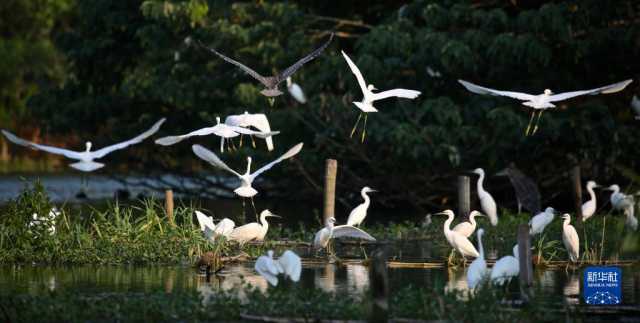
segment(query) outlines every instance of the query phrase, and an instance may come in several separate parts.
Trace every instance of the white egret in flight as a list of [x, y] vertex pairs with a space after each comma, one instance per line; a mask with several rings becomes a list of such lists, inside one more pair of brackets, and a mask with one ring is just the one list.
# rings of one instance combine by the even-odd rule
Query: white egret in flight
[[530, 235], [535, 235], [540, 234], [544, 231], [545, 227], [553, 221], [555, 214], [555, 210], [551, 207], [547, 207], [544, 212], [541, 212], [535, 215], [529, 222], [530, 230], [529, 229]]
[[254, 267], [257, 272], [263, 277], [273, 286], [277, 286], [278, 282], [278, 275], [281, 274], [295, 282], [299, 282], [301, 271], [301, 258], [291, 250], [286, 250], [278, 260], [273, 259], [274, 254], [273, 250], [268, 250], [267, 255], [260, 256], [257, 260]]
[[502, 285], [510, 281], [512, 277], [518, 276], [519, 272], [519, 260], [518, 243], [513, 248], [513, 256], [509, 255], [505, 256], [501, 258], [496, 262], [492, 268], [490, 276], [491, 281], [495, 284]]
[[305, 104], [307, 100], [305, 95], [301, 87], [296, 83], [292, 82], [292, 81], [291, 77], [287, 77], [287, 87], [289, 92], [293, 98], [297, 101], [302, 104]]
[[[364, 231], [360, 229], [353, 226], [347, 225], [341, 225], [335, 226], [336, 219], [333, 217], [329, 217], [326, 222], [325, 227], [320, 230], [315, 234], [313, 244], [314, 249], [318, 249], [327, 248], [331, 239], [346, 237], [358, 238], [370, 241], [376, 241], [376, 239]], [[333, 252], [328, 248], [330, 253]]]
[[[446, 210], [435, 215], [447, 215], [448, 217], [444, 224], [444, 228], [443, 229], [445, 237], [448, 242], [454, 250], [459, 252], [463, 257], [471, 257], [475, 258], [479, 257], [479, 253], [467, 237], [455, 231], [451, 230], [450, 226], [455, 216], [452, 210]], [[451, 263], [451, 258], [453, 254], [453, 250], [452, 253], [449, 257], [448, 261]]]
[[588, 181], [586, 187], [587, 190], [590, 196], [590, 200], [586, 201], [581, 207], [582, 211], [582, 221], [585, 221], [594, 215], [597, 207], [596, 196], [593, 189], [599, 186], [593, 181]]
[[217, 236], [222, 236], [228, 239], [235, 226], [235, 222], [227, 218], [223, 218], [218, 224], [215, 224], [212, 217], [206, 215], [201, 212], [196, 210], [195, 213], [202, 232], [205, 236], [205, 237], [211, 241], [214, 241]]
[[635, 94], [632, 99], [631, 104], [633, 110], [636, 115], [635, 118], [636, 120], [640, 120], [640, 98], [639, 100]]
[[[228, 125], [247, 128], [251, 127], [255, 128], [264, 133], [268, 133], [271, 132], [270, 124], [265, 114], [249, 114], [246, 110], [243, 114], [235, 115], [231, 115], [226, 117], [224, 123]], [[268, 136], [264, 138], [269, 152], [274, 149], [273, 140], [272, 136]], [[240, 139], [240, 146], [242, 146], [242, 133]], [[255, 148], [255, 142], [253, 142], [253, 137], [251, 137], [254, 148]]]
[[96, 162], [93, 159], [99, 159], [114, 151], [126, 148], [131, 145], [139, 143], [150, 136], [156, 133], [166, 118], [163, 118], [158, 121], [150, 128], [141, 134], [129, 140], [93, 151], [91, 151], [92, 145], [91, 141], [86, 142], [86, 151], [75, 151], [49, 146], [34, 143], [17, 137], [6, 130], [1, 131], [8, 140], [16, 144], [34, 149], [48, 152], [54, 154], [62, 155], [70, 159], [75, 159], [80, 161], [69, 165], [71, 167], [83, 172], [90, 172], [100, 168], [104, 167], [104, 164]]
[[376, 101], [392, 97], [414, 99], [422, 93], [419, 91], [404, 89], [396, 89], [375, 93], [371, 91], [378, 89], [372, 84], [367, 85], [359, 69], [344, 51], [341, 52], [343, 56], [350, 68], [353, 74], [354, 74], [363, 93], [363, 99], [359, 102], [353, 102], [356, 107], [361, 110], [361, 112], [351, 132], [351, 137], [352, 137], [363, 114], [364, 114], [364, 124], [362, 134], [362, 140], [363, 142], [366, 134], [366, 125], [368, 113], [371, 113], [379, 111], [373, 106], [374, 101]]
[[474, 210], [470, 212], [469, 217], [469, 221], [465, 221], [458, 224], [453, 228], [453, 231], [457, 232], [463, 235], [468, 238], [472, 235], [476, 228], [477, 222], [476, 224], [475, 217], [478, 216], [483, 216], [485, 215], [475, 210]]
[[261, 138], [267, 138], [280, 133], [279, 131], [267, 132], [255, 131], [241, 127], [228, 125], [220, 122], [220, 117], [216, 117], [216, 126], [208, 127], [193, 131], [187, 134], [175, 136], [168, 136], [156, 140], [155, 143], [160, 145], [167, 146], [175, 144], [185, 139], [195, 136], [206, 136], [212, 134], [221, 137], [220, 142], [220, 153], [224, 152], [224, 142], [238, 136], [243, 135], [255, 136]]
[[364, 200], [364, 202], [353, 209], [350, 213], [347, 221], [347, 225], [352, 226], [358, 226], [362, 223], [366, 216], [370, 203], [370, 199], [367, 193], [375, 192], [377, 191], [366, 186], [361, 189], [361, 195]]
[[638, 224], [637, 218], [634, 216], [635, 208], [635, 199], [633, 195], [628, 195], [620, 192], [620, 187], [614, 183], [605, 189], [612, 191], [610, 198], [611, 203], [614, 210], [619, 210], [623, 211], [626, 217], [626, 225], [630, 227], [633, 230], [637, 230]]
[[321, 46], [286, 69], [279, 73], [274, 73], [273, 76], [263, 76], [247, 66], [220, 53], [213, 48], [209, 48], [198, 42], [200, 46], [208, 50], [221, 58], [225, 61], [239, 68], [263, 84], [265, 88], [260, 93], [269, 98], [270, 105], [274, 103], [274, 97], [281, 95], [282, 93], [278, 88], [279, 84], [292, 75], [306, 63], [314, 59], [321, 54], [324, 49], [329, 45], [335, 35], [331, 32], [329, 39]]
[[[533, 135], [537, 131], [540, 118], [543, 110], [556, 107], [552, 102], [557, 102], [584, 95], [589, 95], [606, 94], [618, 92], [624, 89], [624, 88], [633, 81], [631, 79], [620, 82], [593, 89], [553, 94], [552, 90], [546, 89], [542, 94], [536, 95], [518, 92], [506, 91], [497, 90], [480, 86], [463, 80], [458, 80], [465, 88], [471, 92], [485, 95], [504, 96], [523, 101], [523, 105], [533, 108], [530, 120], [525, 133], [528, 137], [529, 134]], [[538, 117], [532, 132], [530, 131], [536, 111], [539, 111]]]
[[571, 261], [572, 262], [577, 262], [579, 258], [579, 237], [574, 227], [570, 223], [570, 215], [565, 213], [562, 217], [563, 221], [563, 232], [562, 236], [564, 245]]
[[467, 271], [467, 281], [469, 289], [474, 289], [482, 280], [486, 278], [489, 273], [487, 269], [487, 265], [484, 256], [484, 251], [482, 243], [482, 235], [484, 234], [484, 230], [481, 227], [477, 232], [477, 239], [479, 252], [479, 256], [471, 263]]
[[481, 168], [477, 168], [472, 172], [480, 176], [477, 181], [477, 194], [480, 200], [482, 211], [489, 219], [492, 226], [496, 226], [498, 223], [497, 207], [495, 201], [489, 192], [486, 191], [483, 186], [483, 182], [485, 177], [485, 171]]
[[280, 216], [273, 214], [268, 210], [263, 210], [260, 215], [260, 223], [254, 222], [249, 223], [235, 228], [229, 235], [229, 239], [237, 242], [242, 245], [250, 241], [254, 240], [259, 241], [263, 241], [268, 231], [269, 225], [266, 219], [268, 217], [280, 217]]

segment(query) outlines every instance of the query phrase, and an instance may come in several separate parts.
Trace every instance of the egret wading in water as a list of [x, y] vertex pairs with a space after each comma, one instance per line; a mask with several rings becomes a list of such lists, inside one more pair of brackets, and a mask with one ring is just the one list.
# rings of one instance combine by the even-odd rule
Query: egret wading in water
[[396, 89], [375, 93], [372, 91], [378, 89], [372, 84], [366, 85], [366, 83], [361, 72], [358, 68], [344, 51], [341, 51], [342, 54], [353, 74], [355, 75], [363, 94], [363, 99], [359, 102], [353, 102], [356, 107], [361, 110], [361, 112], [351, 132], [350, 137], [352, 137], [363, 114], [364, 114], [364, 124], [362, 134], [361, 142], [363, 142], [366, 135], [366, 126], [368, 113], [379, 112], [373, 105], [374, 101], [376, 101], [392, 97], [415, 99], [422, 93], [420, 91], [404, 89]]
[[[271, 129], [270, 124], [265, 114], [249, 114], [247, 110], [243, 114], [235, 115], [230, 115], [226, 117], [224, 123], [228, 125], [246, 128], [252, 127], [258, 130], [263, 133], [270, 133]], [[267, 136], [264, 138], [266, 143], [268, 151], [272, 151], [274, 149], [273, 140], [272, 136]], [[240, 147], [242, 147], [243, 134], [240, 132]], [[252, 144], [255, 149], [255, 141], [253, 140], [253, 136], [251, 136]]]
[[[253, 181], [262, 173], [270, 169], [275, 165], [284, 160], [292, 157], [299, 153], [303, 146], [303, 143], [299, 143], [277, 159], [269, 163], [252, 173], [251, 172], [251, 157], [247, 157], [247, 168], [245, 173], [241, 174], [231, 169], [212, 152], [205, 148], [199, 145], [193, 145], [192, 148], [193, 152], [200, 158], [208, 162], [215, 167], [220, 168], [237, 176], [240, 180], [240, 186], [234, 190], [236, 194], [244, 198], [250, 198], [254, 211], [257, 215], [253, 198], [258, 192], [252, 186]], [[243, 210], [244, 208], [244, 199], [243, 201]]]
[[197, 220], [202, 231], [206, 238], [212, 242], [218, 237], [221, 236], [228, 238], [235, 227], [235, 222], [227, 218], [223, 218], [218, 224], [214, 224], [212, 216], [207, 216], [201, 212], [196, 210], [195, 212]]
[[501, 258], [496, 262], [492, 268], [490, 276], [491, 282], [495, 284], [502, 285], [509, 282], [511, 279], [519, 274], [519, 260], [518, 243], [513, 248], [513, 256], [509, 255], [505, 256]]
[[475, 210], [474, 210], [470, 212], [469, 217], [469, 221], [465, 221], [458, 224], [453, 228], [453, 231], [457, 232], [463, 235], [468, 238], [472, 235], [476, 228], [477, 222], [476, 224], [475, 217], [478, 216], [484, 216], [483, 214]]
[[[92, 151], [92, 142], [88, 141], [85, 143], [86, 151], [76, 151], [34, 143], [20, 138], [5, 130], [2, 130], [3, 135], [10, 141], [15, 144], [58, 155], [62, 155], [70, 159], [80, 160], [79, 161], [69, 165], [71, 167], [82, 172], [88, 173], [106, 166], [93, 160], [99, 159], [114, 151], [123, 149], [127, 147], [141, 142], [157, 132], [166, 119], [162, 118], [146, 131], [135, 137], [126, 141], [105, 147], [98, 150]], [[84, 175], [82, 180], [84, 191], [88, 184]]]
[[254, 266], [255, 270], [273, 286], [277, 286], [278, 282], [278, 275], [282, 274], [290, 279], [294, 282], [299, 282], [301, 271], [301, 258], [291, 250], [286, 250], [278, 260], [273, 259], [274, 254], [273, 250], [269, 250], [266, 255], [260, 256], [257, 260]]
[[544, 231], [545, 227], [553, 221], [555, 214], [555, 210], [551, 207], [547, 207], [544, 212], [541, 212], [535, 215], [529, 222], [530, 229], [529, 231], [530, 235], [535, 235], [540, 234]]
[[376, 241], [376, 239], [361, 229], [348, 225], [341, 225], [335, 226], [336, 218], [331, 217], [326, 220], [325, 227], [320, 230], [315, 234], [313, 242], [313, 248], [317, 250], [327, 248], [328, 254], [333, 255], [333, 251], [330, 242], [332, 239], [346, 237], [357, 238], [369, 241]]
[[612, 191], [610, 198], [611, 203], [614, 210], [623, 211], [626, 217], [626, 225], [633, 230], [637, 230], [638, 226], [638, 221], [634, 214], [635, 210], [635, 199], [633, 195], [627, 195], [621, 192], [619, 185], [613, 184], [605, 189]]
[[599, 186], [593, 181], [588, 181], [586, 188], [590, 196], [590, 200], [584, 203], [581, 208], [582, 212], [582, 221], [585, 221], [594, 215], [597, 207], [596, 196], [593, 189]]
[[281, 72], [274, 73], [273, 76], [263, 76], [252, 69], [235, 60], [232, 59], [220, 53], [214, 49], [206, 46], [199, 42], [198, 41], [199, 46], [213, 53], [227, 62], [239, 68], [260, 82], [265, 88], [260, 93], [268, 98], [271, 105], [273, 105], [275, 97], [283, 94], [278, 88], [280, 83], [284, 81], [293, 74], [305, 64], [320, 55], [323, 51], [331, 42], [335, 34], [331, 33], [329, 39], [321, 46]]
[[229, 239], [233, 241], [237, 241], [241, 245], [253, 240], [258, 241], [263, 241], [268, 231], [269, 225], [266, 219], [268, 217], [280, 217], [280, 216], [273, 214], [268, 210], [263, 210], [260, 215], [260, 223], [254, 222], [243, 225], [236, 228], [229, 234]]
[[571, 262], [577, 262], [579, 258], [579, 237], [574, 227], [570, 223], [570, 215], [565, 213], [562, 217], [563, 221], [563, 232], [562, 237], [563, 243], [567, 251], [569, 258]]
[[486, 278], [489, 273], [487, 269], [487, 266], [484, 255], [484, 251], [482, 243], [482, 235], [484, 234], [484, 230], [481, 227], [477, 232], [477, 240], [479, 252], [479, 256], [471, 263], [467, 271], [467, 281], [469, 289], [475, 289], [478, 284], [484, 279]]
[[497, 226], [498, 222], [497, 207], [495, 201], [489, 192], [484, 189], [483, 183], [485, 176], [485, 171], [481, 168], [477, 168], [472, 172], [479, 176], [477, 183], [477, 194], [480, 201], [482, 211], [489, 219], [492, 226]]
[[377, 191], [366, 186], [361, 189], [361, 195], [364, 200], [364, 202], [353, 209], [350, 213], [347, 221], [347, 225], [352, 226], [358, 226], [362, 223], [366, 216], [370, 203], [370, 199], [367, 193], [375, 192]]
[[471, 257], [476, 258], [480, 256], [478, 252], [468, 238], [461, 234], [452, 230], [451, 230], [450, 226], [453, 221], [455, 216], [453, 210], [446, 210], [435, 215], [444, 215], [448, 216], [448, 217], [444, 224], [443, 228], [444, 234], [446, 239], [453, 249], [448, 259], [448, 263], [451, 264], [454, 251], [458, 251], [463, 257]]
[[301, 87], [296, 83], [292, 82], [292, 81], [291, 77], [287, 77], [286, 81], [287, 83], [287, 87], [290, 94], [295, 100], [302, 104], [305, 104], [307, 100], [305, 95]]
[[264, 132], [254, 131], [246, 128], [235, 126], [231, 126], [220, 122], [220, 117], [216, 117], [216, 126], [208, 127], [193, 131], [187, 134], [175, 136], [168, 136], [156, 140], [155, 143], [160, 145], [167, 146], [175, 144], [185, 139], [195, 136], [206, 136], [212, 134], [220, 137], [220, 153], [224, 152], [224, 142], [230, 142], [230, 139], [242, 135], [256, 136], [263, 139], [280, 133], [279, 131], [269, 132]]
[[[591, 95], [615, 93], [623, 90], [633, 80], [629, 79], [621, 82], [593, 89], [555, 94], [549, 89], [545, 89], [542, 94], [536, 95], [518, 92], [497, 90], [480, 86], [463, 80], [458, 80], [466, 89], [473, 93], [485, 95], [504, 96], [523, 101], [522, 104], [533, 109], [530, 120], [525, 132], [527, 136], [535, 134], [537, 130], [541, 115], [544, 110], [557, 107], [551, 102], [557, 102], [566, 100], [575, 97], [585, 95]], [[533, 121], [536, 111], [539, 111], [538, 116], [532, 131], [530, 131], [533, 124]]]

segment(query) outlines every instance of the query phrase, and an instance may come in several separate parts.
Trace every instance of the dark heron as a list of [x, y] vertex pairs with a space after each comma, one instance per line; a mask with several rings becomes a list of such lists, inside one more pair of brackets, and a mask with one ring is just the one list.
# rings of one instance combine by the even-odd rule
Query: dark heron
[[518, 204], [518, 213], [521, 213], [522, 206], [524, 208], [533, 214], [538, 214], [541, 210], [540, 194], [536, 183], [515, 167], [512, 163], [510, 166], [497, 173], [496, 176], [508, 176], [509, 179], [515, 190]]

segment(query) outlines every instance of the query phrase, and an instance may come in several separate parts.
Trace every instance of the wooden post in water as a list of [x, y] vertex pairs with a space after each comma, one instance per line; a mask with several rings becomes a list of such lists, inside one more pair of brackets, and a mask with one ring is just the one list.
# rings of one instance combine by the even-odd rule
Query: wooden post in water
[[458, 177], [458, 213], [459, 219], [466, 219], [470, 212], [470, 177], [468, 176], [462, 175]]
[[174, 215], [174, 207], [173, 190], [169, 189], [165, 191], [165, 209], [170, 225], [175, 226]]
[[337, 164], [337, 160], [333, 159], [327, 159], [325, 165], [324, 199], [323, 223], [326, 223], [327, 219], [335, 216], [335, 192], [336, 184]]
[[517, 233], [518, 249], [519, 272], [520, 284], [520, 291], [521, 297], [524, 302], [528, 302], [532, 292], [529, 287], [531, 287], [533, 283], [533, 271], [531, 247], [531, 242], [528, 224], [519, 224]]
[[571, 174], [572, 178], [572, 190], [574, 194], [574, 201], [575, 205], [576, 213], [573, 223], [575, 227], [580, 227], [582, 222], [582, 193], [581, 172], [580, 167], [581, 166], [577, 165], [573, 167]]
[[388, 304], [389, 286], [386, 259], [387, 261], [387, 247], [383, 247], [376, 250], [372, 253], [369, 274], [372, 297], [372, 301], [369, 316], [369, 322], [388, 322]]

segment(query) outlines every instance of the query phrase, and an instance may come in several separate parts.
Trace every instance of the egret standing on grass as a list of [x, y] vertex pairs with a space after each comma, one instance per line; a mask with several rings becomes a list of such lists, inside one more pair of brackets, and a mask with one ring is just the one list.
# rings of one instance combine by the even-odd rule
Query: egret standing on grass
[[197, 220], [200, 226], [201, 230], [207, 239], [213, 241], [216, 237], [221, 236], [228, 238], [235, 226], [235, 222], [227, 218], [223, 218], [218, 224], [215, 224], [212, 217], [204, 215], [202, 212], [195, 210]]
[[329, 253], [332, 253], [330, 246], [331, 239], [346, 237], [358, 238], [370, 241], [376, 241], [376, 239], [361, 229], [348, 225], [343, 225], [335, 226], [336, 219], [333, 217], [329, 217], [326, 222], [325, 227], [318, 231], [314, 236], [313, 245], [314, 249], [328, 248]]
[[480, 200], [481, 207], [484, 214], [486, 214], [489, 219], [492, 226], [496, 226], [498, 224], [497, 207], [495, 201], [489, 192], [486, 191], [483, 186], [483, 182], [485, 177], [485, 171], [481, 168], [477, 168], [472, 172], [480, 176], [479, 177], [477, 183], [477, 194]]
[[496, 284], [501, 285], [508, 281], [519, 274], [519, 262], [518, 243], [513, 248], [513, 256], [509, 255], [505, 256], [501, 258], [496, 262], [492, 268], [490, 276], [491, 281]]
[[[480, 86], [463, 80], [458, 80], [465, 88], [471, 92], [484, 95], [487, 94], [497, 96], [505, 96], [524, 101], [523, 105], [533, 108], [530, 120], [525, 132], [526, 135], [533, 135], [537, 131], [539, 122], [543, 111], [547, 109], [557, 107], [550, 102], [556, 102], [566, 100], [575, 97], [585, 95], [589, 95], [606, 94], [618, 92], [624, 89], [624, 88], [633, 81], [631, 79], [594, 89], [553, 94], [551, 90], [545, 89], [543, 94], [535, 95], [517, 92], [505, 91], [497, 90]], [[532, 132], [530, 131], [536, 111], [539, 110], [539, 114]]]
[[564, 219], [563, 226], [563, 234], [562, 236], [564, 245], [567, 251], [569, 258], [571, 262], [577, 262], [579, 258], [579, 237], [574, 227], [570, 223], [570, 215], [565, 213], [562, 217], [563, 221]]
[[293, 98], [297, 101], [302, 104], [305, 104], [307, 100], [305, 95], [301, 87], [296, 83], [292, 82], [292, 81], [291, 77], [287, 77], [287, 87], [289, 92]]
[[[230, 115], [226, 117], [224, 123], [228, 125], [247, 128], [252, 127], [257, 129], [263, 133], [270, 133], [271, 129], [270, 124], [265, 114], [249, 114], [247, 110], [243, 114], [235, 115]], [[273, 140], [272, 136], [268, 136], [264, 138], [269, 152], [274, 149]], [[242, 132], [240, 138], [240, 146], [242, 146]], [[255, 142], [253, 142], [253, 137], [251, 137], [254, 148], [255, 148]]]
[[472, 235], [476, 228], [477, 222], [476, 224], [475, 217], [478, 216], [484, 216], [483, 214], [475, 210], [474, 210], [470, 212], [469, 217], [469, 221], [465, 221], [458, 224], [453, 228], [453, 231], [457, 232], [463, 235], [468, 238]]
[[[439, 215], [447, 215], [448, 219], [445, 221], [443, 229], [445, 237], [451, 246], [454, 250], [459, 252], [463, 257], [472, 257], [476, 258], [479, 257], [479, 253], [467, 237], [457, 232], [451, 230], [450, 226], [455, 216], [452, 210], [446, 210], [442, 212], [436, 214]], [[451, 263], [451, 258], [453, 254], [453, 250], [447, 262]]]
[[352, 137], [363, 114], [364, 114], [364, 123], [361, 140], [363, 143], [366, 133], [367, 114], [379, 111], [373, 106], [373, 102], [376, 101], [392, 97], [414, 99], [422, 93], [419, 91], [403, 89], [396, 89], [375, 93], [371, 91], [377, 90], [373, 84], [366, 85], [365, 81], [362, 74], [358, 68], [344, 51], [341, 52], [343, 56], [350, 68], [353, 74], [354, 74], [363, 93], [363, 100], [359, 102], [353, 102], [356, 107], [361, 110], [361, 112], [351, 132], [350, 138]]
[[259, 241], [263, 241], [268, 231], [269, 225], [266, 219], [268, 217], [280, 217], [280, 216], [273, 214], [268, 210], [263, 210], [260, 215], [260, 223], [254, 222], [243, 225], [236, 228], [229, 234], [229, 239], [237, 242], [242, 245], [250, 241], [254, 240]]
[[555, 210], [551, 207], [547, 207], [544, 212], [539, 213], [534, 216], [529, 222], [530, 230], [530, 235], [535, 235], [540, 234], [544, 231], [545, 227], [553, 221], [555, 214]]
[[367, 193], [375, 192], [377, 191], [366, 186], [361, 189], [361, 195], [364, 200], [364, 202], [353, 209], [350, 213], [347, 221], [347, 225], [352, 226], [358, 226], [362, 223], [366, 216], [370, 203], [370, 199]]
[[477, 239], [479, 252], [479, 256], [471, 263], [467, 271], [467, 281], [469, 289], [473, 289], [487, 276], [488, 272], [486, 262], [484, 258], [484, 251], [482, 243], [482, 235], [484, 234], [484, 230], [481, 227], [477, 232]]
[[597, 207], [596, 196], [593, 189], [599, 186], [593, 181], [588, 181], [586, 188], [590, 196], [590, 200], [584, 203], [581, 208], [582, 210], [582, 221], [585, 221], [594, 215]]

